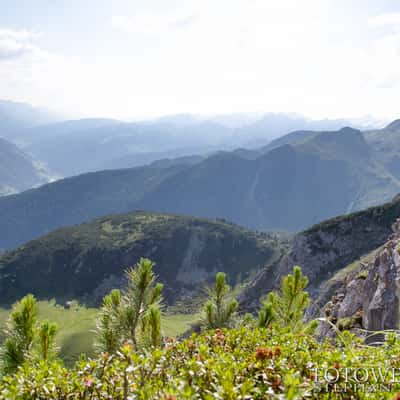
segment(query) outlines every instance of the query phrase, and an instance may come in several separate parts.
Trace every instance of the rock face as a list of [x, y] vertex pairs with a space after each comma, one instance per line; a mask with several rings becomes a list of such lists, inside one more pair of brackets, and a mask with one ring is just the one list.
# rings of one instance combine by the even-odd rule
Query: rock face
[[[356, 260], [383, 245], [392, 231], [390, 226], [400, 215], [400, 199], [396, 197], [393, 201], [382, 206], [372, 208], [356, 213], [341, 217], [333, 218], [296, 235], [291, 242], [289, 252], [274, 264], [270, 265], [259, 273], [240, 297], [242, 308], [250, 310], [258, 307], [259, 299], [278, 286], [282, 277], [290, 273], [294, 265], [299, 265], [310, 282], [309, 289], [314, 299], [321, 294], [321, 285], [332, 277], [335, 273]], [[334, 293], [334, 287], [329, 287], [329, 290], [322, 290], [322, 296], [318, 302], [319, 307], [325, 305]]]
[[[361, 328], [368, 331], [378, 331], [386, 329], [398, 329], [399, 323], [399, 288], [400, 266], [400, 218], [393, 225], [393, 233], [385, 244], [373, 254], [370, 261], [366, 263], [361, 262], [348, 272], [331, 300], [324, 306], [324, 315], [341, 330], [346, 329]], [[331, 324], [323, 323], [320, 328], [320, 336], [332, 335], [334, 330]]]

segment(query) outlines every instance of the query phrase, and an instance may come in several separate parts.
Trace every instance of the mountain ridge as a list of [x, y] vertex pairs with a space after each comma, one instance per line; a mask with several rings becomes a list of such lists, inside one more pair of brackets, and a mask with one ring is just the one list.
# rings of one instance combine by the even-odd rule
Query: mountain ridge
[[140, 257], [147, 257], [156, 262], [156, 272], [166, 285], [164, 292], [170, 304], [178, 298], [190, 296], [202, 290], [203, 286], [214, 278], [217, 271], [224, 271], [228, 273], [233, 284], [248, 278], [249, 274], [280, 257], [285, 244], [272, 235], [257, 233], [227, 222], [166, 214], [137, 211], [133, 213], [107, 216], [80, 225], [62, 228], [0, 256], [0, 304], [9, 304], [31, 291], [39, 298], [51, 299], [55, 298], [60, 302], [70, 298], [81, 300], [89, 304], [100, 304], [103, 296], [110, 290], [124, 284], [123, 271], [138, 261]]
[[290, 142], [274, 148], [265, 153], [259, 152], [254, 158], [247, 152], [217, 152], [206, 158], [190, 157], [184, 161], [165, 161], [148, 166], [129, 169], [104, 171], [76, 176], [6, 199], [0, 199], [0, 222], [8, 234], [0, 234], [0, 248], [9, 249], [59, 227], [78, 223], [107, 214], [122, 212], [138, 209], [214, 218], [224, 218], [253, 229], [285, 231], [300, 231], [308, 226], [328, 218], [361, 209], [387, 201], [400, 191], [400, 179], [386, 169], [384, 160], [378, 157], [375, 149], [371, 150], [370, 139], [357, 130], [346, 128], [338, 131], [318, 132], [296, 144]]

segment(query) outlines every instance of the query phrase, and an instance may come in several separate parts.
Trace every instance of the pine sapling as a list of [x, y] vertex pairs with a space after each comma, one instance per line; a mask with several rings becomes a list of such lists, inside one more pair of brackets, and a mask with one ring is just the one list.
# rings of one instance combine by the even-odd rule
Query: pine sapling
[[218, 272], [216, 275], [215, 285], [211, 288], [208, 289], [209, 299], [204, 306], [204, 313], [205, 315], [203, 323], [207, 329], [212, 329], [229, 327], [238, 308], [238, 304], [237, 300], [232, 298], [230, 286], [226, 282], [226, 274], [222, 272]]

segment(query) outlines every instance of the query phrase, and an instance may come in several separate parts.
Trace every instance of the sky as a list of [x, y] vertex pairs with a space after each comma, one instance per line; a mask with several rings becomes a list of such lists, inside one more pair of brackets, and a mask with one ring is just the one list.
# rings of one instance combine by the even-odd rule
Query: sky
[[369, 115], [388, 120], [400, 117], [400, 0], [140, 0], [0, 0], [0, 98], [42, 106], [69, 116], [97, 116], [131, 119], [181, 113], [211, 114], [245, 112], [294, 112], [313, 118], [354, 118]]

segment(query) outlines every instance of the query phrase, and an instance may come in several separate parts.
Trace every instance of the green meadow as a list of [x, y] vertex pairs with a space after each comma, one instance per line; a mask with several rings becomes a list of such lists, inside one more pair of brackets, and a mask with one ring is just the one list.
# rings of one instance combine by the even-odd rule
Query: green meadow
[[[48, 320], [57, 323], [58, 327], [57, 342], [61, 356], [67, 365], [70, 365], [79, 358], [80, 354], [85, 353], [89, 356], [94, 356], [94, 350], [93, 346], [94, 338], [95, 321], [98, 310], [95, 308], [88, 308], [73, 301], [70, 308], [66, 309], [62, 306], [50, 301], [38, 301], [39, 317], [40, 320]], [[163, 318], [163, 332], [165, 336], [175, 337], [185, 332], [191, 325], [199, 319], [199, 314], [166, 313]], [[9, 309], [0, 308], [0, 338], [2, 337], [4, 328], [10, 311]]]

